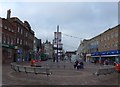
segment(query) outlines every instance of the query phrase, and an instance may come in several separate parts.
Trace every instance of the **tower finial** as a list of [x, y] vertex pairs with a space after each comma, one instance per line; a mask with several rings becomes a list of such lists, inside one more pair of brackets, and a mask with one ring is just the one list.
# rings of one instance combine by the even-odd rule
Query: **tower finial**
[[57, 25], [57, 32], [59, 32], [59, 25]]

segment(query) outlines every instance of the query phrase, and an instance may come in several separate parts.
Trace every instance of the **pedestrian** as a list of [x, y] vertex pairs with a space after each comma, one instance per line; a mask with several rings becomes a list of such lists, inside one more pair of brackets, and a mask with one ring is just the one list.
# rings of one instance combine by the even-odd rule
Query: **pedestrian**
[[108, 61], [107, 58], [104, 62], [104, 65], [108, 65]]
[[115, 66], [117, 64], [115, 60], [113, 64]]
[[78, 61], [77, 68], [78, 69], [82, 68], [81, 67], [80, 61], [79, 63]]
[[74, 68], [77, 68], [78, 62], [79, 64], [78, 60], [76, 60], [74, 66]]
[[84, 63], [82, 62], [80, 62], [80, 65], [83, 70], [84, 67]]
[[97, 60], [94, 60], [95, 65], [97, 62]]

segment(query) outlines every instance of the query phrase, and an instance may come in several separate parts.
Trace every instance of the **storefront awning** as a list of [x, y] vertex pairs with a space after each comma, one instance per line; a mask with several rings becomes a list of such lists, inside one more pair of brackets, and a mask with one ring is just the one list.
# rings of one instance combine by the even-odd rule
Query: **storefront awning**
[[120, 54], [120, 50], [111, 50], [109, 51], [97, 52], [91, 53], [91, 56], [94, 57], [96, 56], [99, 57], [101, 56], [102, 57], [115, 56], [119, 56]]

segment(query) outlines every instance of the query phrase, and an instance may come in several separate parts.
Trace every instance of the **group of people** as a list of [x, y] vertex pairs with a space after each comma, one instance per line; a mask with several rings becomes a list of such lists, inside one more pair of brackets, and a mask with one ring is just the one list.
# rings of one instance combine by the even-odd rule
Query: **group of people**
[[102, 61], [96, 60], [94, 60], [95, 65], [97, 63], [104, 65], [115, 65], [117, 63], [115, 61], [106, 59], [104, 60], [100, 60]]
[[83, 69], [84, 67], [84, 63], [81, 61], [76, 60], [74, 66], [74, 68], [79, 69]]

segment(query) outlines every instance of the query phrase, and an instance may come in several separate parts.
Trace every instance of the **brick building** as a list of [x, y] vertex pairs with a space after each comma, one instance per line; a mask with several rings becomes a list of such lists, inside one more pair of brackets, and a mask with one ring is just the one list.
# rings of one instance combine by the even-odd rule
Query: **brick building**
[[98, 40], [98, 45], [99, 43], [98, 47], [98, 51], [92, 53], [92, 57], [97, 59], [98, 60], [103, 62], [103, 61], [107, 59], [111, 61], [116, 61], [118, 59], [120, 52], [120, 50], [118, 46], [119, 46], [119, 41], [118, 43], [119, 39], [118, 36], [119, 38], [119, 33], [118, 35], [119, 31], [120, 25], [118, 25], [114, 27], [107, 30], [98, 36], [100, 37]]
[[[2, 57], [4, 59], [2, 59], [4, 63], [6, 62], [10, 62], [11, 61], [14, 54], [16, 41], [15, 35], [16, 29], [15, 31], [15, 26], [6, 19], [3, 18], [1, 19], [2, 23], [2, 54], [3, 52]], [[5, 61], [6, 60], [8, 61]]]
[[11, 11], [9, 9], [7, 12], [7, 18], [5, 19], [6, 18], [1, 18], [1, 20], [2, 22], [0, 22], [1, 23], [2, 23], [2, 52], [3, 56], [2, 55], [3, 62], [21, 61], [25, 60], [27, 61], [28, 59], [29, 61], [32, 56], [33, 47], [34, 39], [34, 31], [32, 31], [30, 24], [26, 21], [22, 22], [19, 18], [15, 17], [10, 17], [10, 15]]
[[[86, 55], [88, 55], [89, 57], [86, 56], [86, 58], [87, 60], [94, 59], [99, 61], [102, 62], [107, 59], [111, 61], [112, 61], [112, 62], [117, 60], [120, 54], [120, 37], [119, 39], [120, 35], [120, 29], [119, 31], [120, 25], [118, 25], [112, 28], [110, 28], [104, 32], [86, 41], [88, 42], [85, 42], [84, 40], [84, 45], [80, 48], [84, 48]], [[79, 45], [81, 46], [83, 43], [83, 42]]]

